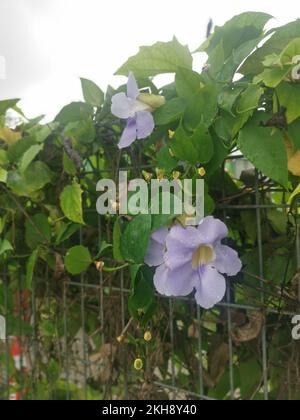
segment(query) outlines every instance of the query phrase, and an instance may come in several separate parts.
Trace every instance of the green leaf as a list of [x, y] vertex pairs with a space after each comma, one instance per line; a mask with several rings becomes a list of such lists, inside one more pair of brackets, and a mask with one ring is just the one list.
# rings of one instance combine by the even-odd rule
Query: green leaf
[[13, 248], [11, 244], [8, 240], [5, 239], [1, 241], [1, 238], [0, 241], [0, 256], [4, 254], [9, 251], [13, 251]]
[[174, 98], [169, 101], [155, 112], [155, 121], [156, 125], [160, 126], [163, 125], [167, 125], [171, 123], [179, 120], [182, 116], [186, 108], [186, 103], [183, 99], [179, 98]]
[[268, 209], [267, 212], [267, 218], [275, 232], [279, 235], [283, 235], [287, 233], [287, 224], [288, 222], [287, 215], [282, 212], [275, 209]]
[[129, 298], [128, 303], [129, 311], [132, 317], [139, 321], [142, 325], [146, 325], [154, 314], [156, 306], [153, 284], [153, 270], [147, 267], [142, 267], [136, 274], [135, 272], [132, 280], [133, 286], [132, 294]]
[[26, 129], [26, 132], [28, 132], [30, 136], [34, 136], [33, 137], [37, 143], [44, 143], [47, 138], [59, 127], [59, 123], [55, 122], [51, 123], [49, 123], [45, 125], [41, 125], [35, 126], [29, 129]]
[[286, 64], [290, 65], [294, 64], [293, 62], [293, 58], [300, 55], [300, 38], [298, 37], [290, 42], [284, 50], [281, 55], [280, 60], [282, 64]]
[[79, 121], [68, 123], [66, 127], [65, 126], [64, 135], [67, 137], [73, 137], [80, 143], [88, 144], [94, 141], [94, 140], [96, 136], [96, 131], [91, 117], [90, 116], [85, 119]]
[[78, 275], [88, 270], [88, 269], [92, 262], [92, 258], [89, 251], [86, 247], [80, 246], [75, 246], [68, 251], [65, 257], [65, 266], [68, 272], [73, 275]]
[[48, 243], [51, 241], [51, 229], [48, 220], [47, 216], [41, 213], [33, 216], [31, 221], [27, 220], [25, 224], [25, 234], [26, 242], [29, 248], [33, 249], [37, 248], [37, 246], [41, 244]]
[[245, 75], [248, 74], [258, 74], [264, 71], [264, 67], [263, 62], [266, 57], [271, 54], [281, 54], [285, 47], [295, 38], [299, 37], [300, 29], [300, 21], [299, 19], [295, 21], [276, 29], [269, 31], [269, 35], [273, 33], [273, 36], [269, 40], [264, 43], [262, 47], [258, 49], [252, 54], [249, 57], [245, 62], [239, 72]]
[[28, 136], [30, 137], [25, 137], [20, 141], [12, 145], [8, 148], [7, 154], [8, 160], [9, 158], [10, 163], [15, 164], [19, 162], [22, 158], [23, 156], [32, 146], [37, 145], [36, 140], [33, 136]]
[[291, 140], [293, 147], [293, 148], [295, 152], [300, 149], [300, 118], [296, 120], [291, 124], [289, 125], [288, 130], [288, 135]]
[[42, 162], [38, 161], [32, 163], [25, 172], [21, 174], [17, 171], [9, 171], [7, 181], [7, 186], [16, 194], [22, 196], [30, 196], [40, 190], [48, 184], [52, 182], [53, 178], [53, 174], [50, 170], [47, 165]]
[[102, 90], [93, 82], [92, 81], [87, 79], [81, 78], [81, 83], [83, 94], [85, 101], [85, 102], [94, 107], [96, 107], [100, 108], [104, 102], [104, 94]]
[[241, 382], [241, 392], [244, 399], [250, 398], [255, 390], [257, 390], [256, 394], [260, 391], [258, 386], [261, 382], [262, 370], [258, 362], [254, 359], [245, 362], [240, 364], [239, 370], [241, 379], [240, 384]]
[[264, 92], [264, 89], [260, 87], [257, 85], [249, 85], [249, 86], [242, 94], [237, 104], [237, 108], [236, 109], [237, 113], [244, 113], [258, 108], [259, 103], [260, 99]]
[[182, 125], [178, 128], [173, 139], [171, 140], [170, 144], [172, 151], [177, 158], [184, 161], [188, 162], [192, 164], [203, 164], [207, 163], [211, 160], [214, 151], [213, 142], [211, 137], [206, 126], [201, 123], [199, 125], [191, 136], [185, 131]]
[[39, 250], [37, 249], [33, 251], [33, 252], [29, 258], [26, 267], [26, 289], [27, 287], [30, 291], [32, 288], [32, 284], [34, 273], [35, 267], [37, 263], [38, 259]]
[[0, 183], [2, 183], [6, 184], [8, 175], [8, 172], [4, 169], [0, 167]]
[[224, 57], [227, 58], [231, 55], [233, 51], [243, 44], [254, 39], [256, 39], [261, 35], [266, 24], [272, 17], [271, 15], [258, 12], [246, 12], [232, 18], [221, 27], [216, 27], [212, 36], [196, 51], [201, 52], [205, 51], [209, 54], [218, 46], [221, 41], [223, 41], [224, 51]]
[[0, 166], [4, 167], [5, 166], [9, 163], [8, 157], [7, 156], [7, 152], [5, 150], [1, 149], [0, 150]]
[[82, 201], [82, 190], [79, 184], [75, 183], [67, 187], [66, 186], [60, 196], [60, 200], [61, 208], [64, 214], [67, 218], [75, 223], [84, 224], [83, 218]]
[[171, 156], [169, 147], [167, 146], [163, 146], [160, 150], [157, 155], [157, 165], [159, 169], [163, 169], [167, 171], [167, 172], [171, 172], [174, 168], [176, 168], [178, 164], [178, 160], [172, 156]]
[[185, 100], [189, 100], [193, 98], [193, 96], [199, 92], [201, 87], [202, 77], [197, 73], [189, 69], [179, 68], [176, 73], [176, 87], [177, 93], [179, 97]]
[[6, 111], [10, 109], [15, 107], [19, 101], [21, 99], [13, 99], [9, 100], [6, 100], [0, 101], [0, 115], [5, 115]]
[[218, 94], [216, 86], [212, 83], [201, 88], [200, 92], [194, 96], [194, 97], [190, 102], [186, 110], [184, 117], [184, 124], [187, 128], [192, 130], [196, 128], [200, 123], [204, 123], [205, 125], [210, 126], [216, 116], [217, 112], [217, 108]]
[[219, 106], [225, 111], [232, 115], [233, 116], [235, 116], [233, 112], [232, 111], [233, 108], [235, 103], [244, 89], [243, 87], [239, 86], [234, 86], [230, 87], [226, 86], [219, 95], [218, 102]]
[[62, 124], [67, 124], [71, 122], [75, 122], [89, 118], [93, 113], [93, 107], [88, 104], [81, 102], [74, 102], [64, 107], [56, 117], [55, 120], [56, 121]]
[[57, 234], [57, 236], [55, 244], [58, 245], [59, 245], [67, 240], [73, 236], [79, 230], [81, 226], [78, 224], [68, 224], [62, 223], [60, 228]]
[[300, 100], [299, 102], [300, 94], [300, 84], [293, 84], [286, 82], [282, 82], [277, 88], [277, 93], [280, 105], [287, 109], [286, 114], [288, 124], [290, 124], [298, 118], [300, 117]]
[[63, 157], [63, 167], [65, 172], [70, 175], [75, 176], [77, 172], [77, 169], [75, 163], [70, 159], [68, 155], [64, 152]]
[[294, 190], [289, 199], [288, 204], [292, 204], [293, 200], [300, 194], [300, 183], [297, 188]]
[[122, 236], [121, 241], [121, 252], [125, 260], [131, 261], [137, 263], [143, 263], [148, 247], [152, 221], [151, 219], [151, 215], [138, 215], [129, 223]]
[[290, 67], [279, 68], [281, 67], [278, 67], [274, 68], [269, 68], [264, 70], [264, 72], [257, 76], [254, 80], [254, 81], [258, 83], [263, 82], [267, 87], [274, 88], [278, 86], [281, 82], [287, 76], [290, 71]]
[[28, 167], [36, 157], [43, 149], [44, 145], [43, 144], [41, 145], [34, 145], [32, 146], [26, 151], [21, 159], [19, 167], [21, 173], [23, 173]]
[[270, 128], [261, 127], [260, 122], [268, 120], [268, 116], [263, 113], [257, 113], [243, 128], [240, 133], [238, 141], [238, 145], [245, 156], [247, 158], [255, 165], [257, 169], [263, 172], [267, 176], [286, 187], [288, 180], [287, 155], [282, 134], [280, 131], [275, 131]]
[[165, 42], [159, 42], [152, 46], [147, 46], [141, 47], [139, 53], [128, 60], [115, 74], [128, 76], [129, 72], [132, 71], [137, 78], [143, 78], [165, 73], [176, 73], [179, 68], [183, 68], [192, 69], [192, 57], [188, 47], [180, 44], [175, 37], [172, 41], [164, 43]]

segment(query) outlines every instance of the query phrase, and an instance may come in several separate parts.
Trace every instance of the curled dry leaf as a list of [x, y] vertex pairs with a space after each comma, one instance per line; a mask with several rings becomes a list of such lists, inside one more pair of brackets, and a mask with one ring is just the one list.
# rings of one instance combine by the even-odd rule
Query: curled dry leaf
[[225, 372], [227, 366], [229, 362], [229, 345], [223, 341], [221, 337], [217, 337], [213, 341], [210, 348], [208, 356], [209, 375], [214, 384], [217, 385], [220, 380]]
[[264, 315], [260, 312], [251, 312], [249, 316], [248, 315], [249, 321], [246, 325], [234, 329], [231, 334], [233, 341], [237, 344], [248, 342], [253, 340], [257, 338], [261, 332], [263, 326], [265, 321]]
[[117, 347], [112, 344], [108, 343], [103, 345], [100, 349], [99, 353], [94, 354], [90, 356], [90, 361], [91, 375], [95, 381], [99, 381], [103, 384], [108, 383], [111, 379], [112, 381], [115, 379], [116, 371], [114, 367], [116, 361], [117, 351]]
[[55, 253], [55, 265], [54, 280], [59, 280], [62, 276], [64, 274], [65, 270], [64, 262], [62, 257], [59, 253]]

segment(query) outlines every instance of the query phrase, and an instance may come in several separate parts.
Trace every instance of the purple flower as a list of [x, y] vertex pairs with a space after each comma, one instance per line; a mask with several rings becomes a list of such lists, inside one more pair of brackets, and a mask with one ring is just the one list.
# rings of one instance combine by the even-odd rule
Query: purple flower
[[151, 238], [148, 252], [145, 259], [147, 265], [157, 267], [154, 279], [155, 287], [160, 294], [168, 296], [187, 296], [195, 291], [195, 298], [198, 304], [205, 309], [210, 309], [224, 298], [226, 290], [226, 282], [223, 275], [234, 276], [241, 270], [242, 264], [236, 251], [227, 246], [222, 245], [221, 241], [228, 236], [228, 230], [225, 224], [219, 220], [212, 217], [205, 217], [198, 227], [190, 227], [184, 228], [177, 224], [169, 230], [161, 229], [153, 234]]
[[127, 124], [119, 143], [119, 148], [121, 149], [129, 147], [135, 140], [147, 138], [153, 131], [155, 126], [152, 114], [153, 108], [148, 104], [139, 99], [140, 93], [138, 86], [133, 73], [130, 73], [128, 78], [127, 89], [127, 95], [124, 93], [118, 93], [112, 97], [112, 105], [111, 110], [112, 114], [119, 118], [127, 120]]

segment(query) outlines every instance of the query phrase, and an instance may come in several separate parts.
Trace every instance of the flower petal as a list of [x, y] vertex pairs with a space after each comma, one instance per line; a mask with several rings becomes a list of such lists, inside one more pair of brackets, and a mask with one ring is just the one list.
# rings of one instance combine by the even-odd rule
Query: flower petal
[[118, 93], [112, 97], [112, 103], [111, 110], [112, 114], [119, 118], [123, 119], [127, 119], [134, 116], [133, 105], [133, 101], [126, 96], [125, 93]]
[[202, 272], [198, 281], [198, 285], [196, 285], [196, 291], [195, 298], [197, 302], [202, 308], [206, 309], [210, 309], [218, 303], [224, 298], [226, 291], [226, 283], [225, 279], [216, 269], [211, 266], [206, 266], [204, 271]]
[[163, 227], [152, 234], [150, 241], [149, 247], [147, 253], [145, 257], [145, 262], [148, 266], [152, 267], [156, 267], [164, 263], [165, 243], [166, 237], [168, 233], [168, 229], [164, 227]]
[[215, 248], [216, 258], [212, 265], [221, 273], [230, 276], [235, 276], [241, 271], [242, 267], [242, 263], [239, 257], [237, 252], [231, 248], [227, 246], [221, 245], [217, 245]]
[[201, 234], [202, 238], [202, 243], [204, 243], [208, 245], [220, 241], [228, 236], [228, 230], [225, 224], [221, 221], [211, 216], [204, 218], [202, 222], [199, 224], [198, 228], [198, 232]]
[[168, 296], [178, 297], [183, 296], [187, 296], [193, 292], [196, 276], [195, 278], [195, 273], [190, 264], [183, 266], [176, 270], [171, 270], [165, 265], [167, 264], [163, 264], [157, 268], [154, 278], [154, 284], [158, 292], [163, 295]]
[[124, 130], [119, 143], [118, 145], [119, 149], [127, 148], [128, 147], [135, 141], [137, 137], [136, 132], [137, 132], [136, 125], [136, 120], [133, 118], [129, 118], [127, 122], [127, 126]]
[[162, 227], [154, 232], [151, 236], [152, 239], [158, 243], [164, 246], [165, 248], [166, 239], [169, 232], [168, 228], [166, 227]]
[[136, 99], [139, 96], [140, 92], [135, 78], [133, 73], [131, 72], [130, 72], [128, 77], [127, 88], [127, 96], [132, 99]]
[[165, 260], [168, 266], [172, 269], [176, 269], [189, 262], [192, 266], [192, 259], [193, 253], [201, 243], [201, 237], [197, 229], [193, 227], [184, 228], [179, 225], [175, 225], [171, 230], [167, 237], [166, 244], [167, 250]]
[[142, 139], [146, 138], [151, 135], [155, 127], [154, 119], [151, 113], [146, 111], [139, 111], [141, 112], [137, 112], [136, 116], [137, 128], [137, 137], [138, 139]]

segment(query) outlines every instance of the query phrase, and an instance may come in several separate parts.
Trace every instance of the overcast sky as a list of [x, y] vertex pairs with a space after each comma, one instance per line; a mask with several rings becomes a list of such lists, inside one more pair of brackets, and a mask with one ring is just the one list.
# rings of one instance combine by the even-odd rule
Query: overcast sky
[[300, 17], [300, 0], [184, 0], [65, 0], [0, 0], [0, 56], [4, 56], [6, 61], [6, 80], [1, 80], [0, 68], [0, 99], [15, 97], [22, 97], [22, 106], [28, 116], [32, 117], [45, 112], [49, 117], [53, 117], [63, 105], [74, 100], [81, 100], [79, 76], [92, 79], [104, 89], [109, 82], [116, 86], [123, 80], [113, 76], [116, 69], [131, 55], [136, 53], [140, 45], [150, 45], [157, 41], [169, 41], [175, 34], [180, 41], [194, 49], [203, 41], [208, 20], [212, 17], [215, 24], [221, 25], [232, 16], [241, 12], [251, 10], [268, 12], [276, 18], [274, 27]]

